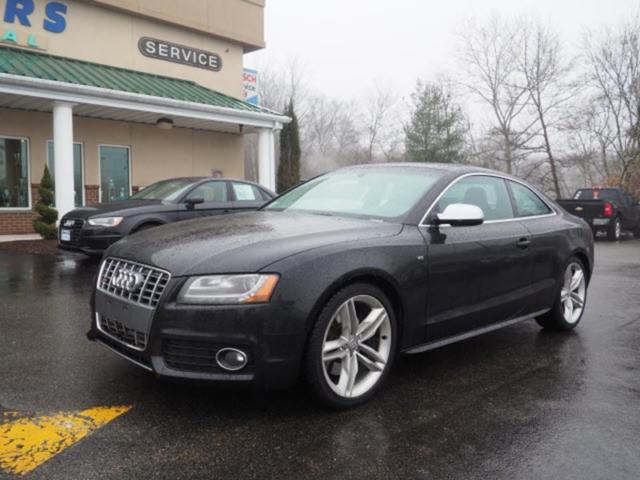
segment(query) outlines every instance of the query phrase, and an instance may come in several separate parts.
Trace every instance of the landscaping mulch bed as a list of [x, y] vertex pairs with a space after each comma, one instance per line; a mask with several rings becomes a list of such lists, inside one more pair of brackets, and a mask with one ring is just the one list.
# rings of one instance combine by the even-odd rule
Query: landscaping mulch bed
[[57, 247], [58, 243], [57, 240], [23, 240], [25, 241], [0, 242], [0, 252], [5, 252], [20, 253], [42, 255], [54, 255], [59, 251]]

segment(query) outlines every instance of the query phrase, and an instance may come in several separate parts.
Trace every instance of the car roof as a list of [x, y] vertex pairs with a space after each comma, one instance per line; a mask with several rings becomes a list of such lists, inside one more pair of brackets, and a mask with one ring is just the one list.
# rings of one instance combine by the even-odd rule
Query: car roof
[[401, 169], [406, 168], [432, 170], [438, 170], [451, 175], [458, 175], [470, 173], [490, 173], [502, 176], [514, 178], [513, 176], [500, 171], [472, 165], [442, 163], [420, 162], [393, 162], [391, 163], [385, 163], [363, 164], [345, 167], [338, 170], [361, 169], [390, 168], [396, 168]]
[[222, 177], [215, 177], [199, 176], [197, 177], [181, 177], [167, 178], [162, 180], [158, 180], [158, 182], [164, 181], [181, 180], [189, 181], [194, 183], [198, 183], [208, 181], [228, 181], [239, 182], [253, 185], [262, 189], [268, 191], [270, 190], [258, 183], [247, 180], [241, 179]]

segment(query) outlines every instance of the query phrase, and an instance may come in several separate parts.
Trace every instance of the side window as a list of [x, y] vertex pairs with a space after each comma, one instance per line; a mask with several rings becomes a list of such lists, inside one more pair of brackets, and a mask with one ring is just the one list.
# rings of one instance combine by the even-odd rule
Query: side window
[[531, 190], [523, 185], [515, 182], [510, 182], [510, 186], [512, 191], [518, 216], [521, 217], [534, 216], [547, 214], [551, 212], [550, 208]]
[[188, 194], [187, 199], [199, 198], [203, 198], [205, 203], [214, 202], [224, 202], [228, 201], [227, 188], [226, 182], [222, 181], [211, 181], [203, 184], [197, 187]]
[[440, 213], [449, 205], [455, 203], [461, 203], [474, 205], [480, 208], [484, 212], [485, 221], [510, 219], [514, 217], [513, 210], [505, 181], [501, 178], [488, 176], [471, 176], [462, 179], [448, 189], [438, 202], [435, 209], [435, 213]]
[[253, 185], [237, 182], [232, 182], [232, 187], [235, 195], [236, 201], [241, 202], [246, 201], [248, 202], [263, 201], [263, 196], [259, 189]]

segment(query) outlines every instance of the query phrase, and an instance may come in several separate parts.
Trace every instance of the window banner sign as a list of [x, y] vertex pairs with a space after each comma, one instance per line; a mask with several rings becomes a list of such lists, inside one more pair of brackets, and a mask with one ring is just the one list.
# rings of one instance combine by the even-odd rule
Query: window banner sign
[[243, 85], [245, 97], [245, 101], [254, 105], [259, 106], [260, 104], [259, 90], [258, 77], [258, 73], [256, 70], [245, 68], [243, 74]]
[[138, 43], [139, 50], [143, 55], [147, 57], [195, 67], [209, 70], [217, 72], [221, 70], [222, 66], [222, 59], [218, 54], [148, 37], [141, 37]]

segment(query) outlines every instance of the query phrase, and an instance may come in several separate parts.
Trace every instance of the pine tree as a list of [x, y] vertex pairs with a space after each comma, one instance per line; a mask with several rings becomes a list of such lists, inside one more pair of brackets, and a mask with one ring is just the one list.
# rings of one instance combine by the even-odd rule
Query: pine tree
[[431, 162], [452, 163], [465, 161], [466, 128], [464, 115], [461, 109], [453, 100], [451, 94], [442, 84], [418, 83], [412, 96], [413, 106], [413, 111], [410, 121], [405, 127], [405, 141], [407, 160], [419, 162]]
[[290, 123], [285, 124], [281, 132], [280, 141], [280, 157], [277, 178], [277, 191], [282, 192], [300, 183], [300, 161], [301, 153], [298, 121], [294, 109], [293, 99], [291, 99], [286, 110], [285, 114], [292, 119]]
[[40, 216], [32, 222], [36, 232], [40, 234], [42, 238], [50, 240], [57, 238], [57, 232], [56, 221], [58, 217], [58, 211], [52, 207], [54, 199], [53, 181], [47, 166], [45, 164], [44, 173], [38, 191], [40, 199], [36, 204], [34, 209]]

